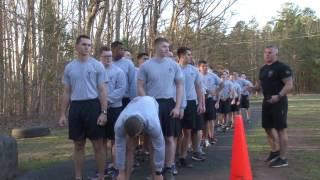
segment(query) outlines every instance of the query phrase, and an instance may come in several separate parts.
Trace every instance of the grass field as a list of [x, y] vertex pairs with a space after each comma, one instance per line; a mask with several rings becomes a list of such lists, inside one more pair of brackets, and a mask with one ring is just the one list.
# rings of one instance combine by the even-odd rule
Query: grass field
[[[320, 95], [304, 95], [302, 96], [291, 96], [289, 99], [288, 128], [289, 138], [289, 151], [288, 155], [289, 163], [289, 167], [285, 168], [281, 171], [275, 170], [275, 175], [279, 175], [284, 179], [296, 180], [305, 179], [320, 179], [320, 155], [319, 157], [320, 149], [320, 118], [319, 114], [320, 106]], [[259, 164], [266, 157], [270, 147], [268, 146], [265, 133], [262, 128], [261, 129], [260, 121], [254, 125], [255, 127], [248, 131], [247, 135], [251, 161], [254, 173], [259, 180], [260, 172], [265, 172], [272, 173], [272, 170], [266, 168], [266, 166]]]
[[[289, 167], [284, 169], [271, 171], [265, 164], [261, 163], [266, 156], [269, 150], [267, 143], [265, 134], [260, 125], [260, 121], [255, 121], [252, 128], [249, 129], [247, 135], [251, 162], [255, 179], [277, 179], [268, 175], [269, 178], [263, 178], [265, 173], [273, 174], [282, 178], [277, 178], [279, 179], [291, 179], [295, 180], [306, 179], [320, 179], [320, 155], [320, 117], [319, 113], [320, 107], [320, 95], [304, 95], [300, 96], [291, 96], [289, 100], [289, 115], [288, 119], [289, 129], [289, 152], [288, 156], [289, 160]], [[55, 163], [72, 159], [72, 142], [67, 139], [67, 129], [53, 129], [51, 135], [46, 137], [18, 140], [19, 156], [19, 169], [22, 171], [27, 171], [33, 169], [43, 168]], [[86, 154], [88, 155], [92, 154], [92, 150], [90, 142], [87, 142]], [[253, 106], [260, 107], [260, 98], [253, 98]]]
[[[40, 168], [46, 167], [54, 163], [67, 160], [72, 158], [72, 154], [73, 150], [72, 141], [68, 140], [67, 133], [67, 129], [53, 129], [50, 136], [28, 139], [22, 139], [18, 140], [19, 162], [19, 169], [23, 171]], [[86, 155], [92, 154], [91, 142], [87, 141]]]

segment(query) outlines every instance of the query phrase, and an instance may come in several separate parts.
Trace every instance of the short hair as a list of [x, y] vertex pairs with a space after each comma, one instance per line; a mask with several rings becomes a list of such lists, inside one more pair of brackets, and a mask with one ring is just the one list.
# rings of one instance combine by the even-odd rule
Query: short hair
[[279, 50], [278, 47], [275, 45], [268, 45], [264, 47], [266, 48], [264, 49], [274, 49], [276, 52], [277, 55]]
[[169, 42], [166, 38], [162, 37], [159, 37], [154, 40], [154, 45], [157, 45], [163, 42], [165, 42], [169, 43]]
[[179, 49], [178, 47], [177, 54], [179, 58], [183, 55], [187, 54], [187, 51], [191, 51], [191, 49], [187, 47], [180, 47]]
[[82, 34], [83, 35], [79, 35], [76, 39], [76, 44], [79, 44], [81, 41], [81, 39], [89, 39], [90, 41], [90, 37], [88, 35]]
[[139, 59], [143, 57], [144, 56], [149, 56], [148, 53], [144, 52], [142, 52], [137, 55], [137, 59]]
[[113, 43], [112, 41], [111, 48], [112, 49], [113, 49], [119, 46], [123, 46], [123, 43], [119, 41], [114, 41]]
[[202, 64], [207, 64], [207, 61], [203, 60], [201, 60], [198, 62], [198, 66]]
[[133, 137], [137, 135], [137, 133], [142, 132], [143, 128], [143, 123], [141, 119], [139, 118], [141, 117], [135, 116], [131, 116], [125, 121], [124, 125], [124, 129], [126, 133], [127, 134], [131, 137]]
[[100, 51], [99, 49], [100, 54], [104, 51], [111, 51], [110, 47], [108, 46], [104, 46], [100, 47]]

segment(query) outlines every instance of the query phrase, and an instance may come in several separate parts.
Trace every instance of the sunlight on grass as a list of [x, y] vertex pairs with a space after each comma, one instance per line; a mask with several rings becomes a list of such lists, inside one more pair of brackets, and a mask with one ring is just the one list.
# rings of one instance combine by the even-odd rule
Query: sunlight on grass
[[[72, 141], [68, 140], [67, 130], [63, 129], [53, 129], [50, 136], [42, 137], [27, 139], [23, 139], [17, 140], [18, 145], [19, 157], [19, 169], [24, 170], [35, 169], [45, 167], [58, 162], [71, 159], [73, 151], [73, 146]], [[86, 155], [91, 155], [92, 153], [91, 143], [87, 143], [86, 148]]]

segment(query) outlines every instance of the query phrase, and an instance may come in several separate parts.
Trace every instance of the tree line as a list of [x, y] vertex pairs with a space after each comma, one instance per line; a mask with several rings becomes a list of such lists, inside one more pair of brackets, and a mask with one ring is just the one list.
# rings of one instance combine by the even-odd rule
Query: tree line
[[313, 92], [320, 92], [320, 77], [320, 20], [310, 8], [302, 9], [294, 4], [288, 3], [261, 29], [255, 19], [248, 21], [239, 21], [230, 30], [228, 22], [234, 15], [230, 8], [238, 0], [96, 0], [0, 0], [0, 117], [9, 117], [22, 116], [26, 118], [32, 115], [48, 117], [54, 117], [59, 109], [62, 86], [61, 79], [64, 67], [68, 61], [74, 57], [74, 40], [80, 34], [87, 34], [93, 39], [93, 55], [97, 56], [100, 45], [109, 45], [116, 40], [122, 41], [128, 50], [134, 55], [140, 52], [153, 53], [152, 41], [159, 36], [164, 36], [172, 42], [172, 52], [182, 45], [192, 48], [194, 60], [208, 60], [215, 70], [226, 68], [235, 71], [246, 74], [251, 81], [256, 81], [259, 68], [263, 63], [263, 47], [269, 44], [275, 44], [280, 47], [280, 58], [292, 67], [294, 73], [296, 93]]

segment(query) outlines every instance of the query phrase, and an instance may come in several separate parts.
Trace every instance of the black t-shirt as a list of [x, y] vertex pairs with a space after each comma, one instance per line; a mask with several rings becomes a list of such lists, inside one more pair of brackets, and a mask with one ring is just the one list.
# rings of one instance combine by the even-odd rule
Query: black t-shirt
[[289, 66], [281, 62], [277, 61], [270, 65], [265, 65], [260, 69], [259, 78], [263, 92], [264, 97], [266, 97], [278, 94], [282, 89], [284, 87], [284, 83], [281, 81], [285, 78], [291, 77], [292, 75], [292, 71]]

